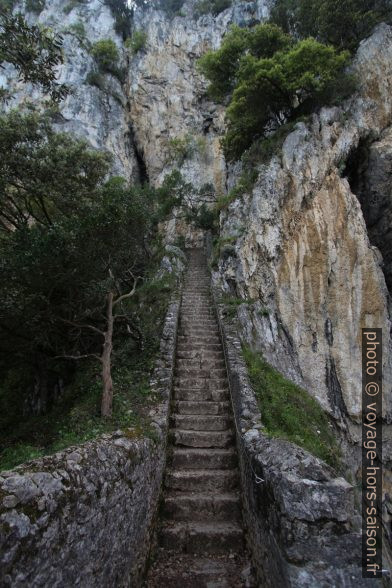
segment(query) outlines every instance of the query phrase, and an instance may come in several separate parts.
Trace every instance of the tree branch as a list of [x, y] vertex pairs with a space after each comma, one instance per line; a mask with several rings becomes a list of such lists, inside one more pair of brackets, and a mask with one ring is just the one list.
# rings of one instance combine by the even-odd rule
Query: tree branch
[[138, 280], [142, 280], [143, 279], [139, 276], [137, 276], [134, 280], [134, 284], [132, 290], [128, 293], [123, 295], [116, 299], [113, 303], [113, 307], [124, 300], [131, 297], [135, 294], [136, 288], [136, 287]]
[[105, 337], [105, 333], [92, 325], [86, 324], [79, 324], [69, 320], [60, 318], [60, 321], [80, 329], [85, 328], [87, 328], [96, 332], [102, 336], [103, 337]]
[[87, 354], [83, 355], [76, 356], [70, 355], [62, 355], [54, 356], [53, 359], [61, 359], [78, 360], [87, 358], [92, 357], [96, 359], [101, 362], [101, 357], [95, 354]]

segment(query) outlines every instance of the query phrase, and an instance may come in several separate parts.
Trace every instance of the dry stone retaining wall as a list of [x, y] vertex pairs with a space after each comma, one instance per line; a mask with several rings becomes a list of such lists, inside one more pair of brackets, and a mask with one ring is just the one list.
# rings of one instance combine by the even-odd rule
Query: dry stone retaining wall
[[360, 519], [354, 507], [353, 487], [344, 479], [337, 476], [329, 466], [303, 449], [285, 440], [269, 438], [262, 432], [262, 420], [255, 395], [250, 384], [241, 351], [241, 345], [235, 326], [225, 315], [222, 305], [217, 304], [218, 316], [226, 358], [234, 411], [238, 429], [237, 442], [242, 482], [244, 517], [248, 532], [248, 544], [253, 554], [253, 563], [258, 575], [259, 585], [272, 588], [281, 587], [310, 588], [325, 586], [355, 587], [381, 585], [381, 580], [362, 580], [361, 559]]
[[132, 430], [105, 435], [98, 439], [31, 462], [0, 474], [0, 586], [16, 588], [57, 587], [75, 587], [140, 586], [151, 542], [165, 462], [169, 402], [175, 350], [179, 304], [176, 300], [169, 307], [162, 336], [160, 357], [155, 370], [152, 386], [162, 400], [152, 416], [156, 429], [156, 438], [132, 438]]

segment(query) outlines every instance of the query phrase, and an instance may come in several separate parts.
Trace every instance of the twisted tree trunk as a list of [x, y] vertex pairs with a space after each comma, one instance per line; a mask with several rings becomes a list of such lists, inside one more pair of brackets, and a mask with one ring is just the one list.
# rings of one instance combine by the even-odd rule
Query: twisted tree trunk
[[104, 340], [103, 349], [101, 357], [102, 367], [102, 374], [103, 388], [101, 406], [101, 417], [112, 417], [113, 390], [113, 385], [111, 373], [111, 357], [113, 346], [113, 327], [114, 323], [113, 308], [113, 292], [109, 292], [107, 299], [107, 321], [106, 330], [104, 333]]

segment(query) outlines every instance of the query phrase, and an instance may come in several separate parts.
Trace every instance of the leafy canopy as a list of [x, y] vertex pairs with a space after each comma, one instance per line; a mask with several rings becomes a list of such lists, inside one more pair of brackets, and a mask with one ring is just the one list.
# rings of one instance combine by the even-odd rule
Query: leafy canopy
[[[0, 294], [2, 301], [0, 312], [0, 349], [6, 366], [16, 365], [39, 366], [41, 371], [58, 365], [57, 355], [99, 353], [102, 341], [93, 329], [79, 330], [68, 322], [87, 324], [99, 329], [103, 328], [107, 292], [112, 291], [118, 294], [132, 290], [135, 276], [142, 276], [151, 256], [148, 243], [156, 225], [168, 212], [181, 196], [180, 178], [168, 178], [161, 189], [155, 190], [147, 186], [128, 186], [123, 178], [115, 178], [105, 181], [111, 160], [108, 156], [92, 149], [85, 143], [67, 135], [53, 133], [47, 118], [33, 114], [12, 113], [0, 115]], [[138, 331], [130, 318], [126, 323], [131, 336], [139, 339]]]
[[[47, 30], [43, 30], [35, 25], [29, 25], [21, 14], [13, 14], [9, 11], [0, 12], [0, 66], [5, 63], [10, 63], [15, 67], [21, 81], [25, 83], [29, 82], [40, 86], [44, 92], [49, 94], [54, 101], [61, 101], [69, 92], [67, 86], [56, 81], [56, 67], [63, 63], [62, 44], [62, 36], [54, 34]], [[0, 97], [6, 98], [7, 94], [5, 90], [1, 88]]]
[[344, 79], [343, 70], [349, 58], [348, 52], [339, 52], [333, 47], [324, 45], [312, 38], [296, 41], [274, 24], [263, 24], [244, 30], [235, 25], [226, 36], [220, 49], [208, 52], [199, 61], [200, 70], [210, 81], [209, 91], [212, 97], [218, 100], [230, 99], [226, 114], [228, 126], [223, 144], [226, 157], [230, 160], [237, 158], [259, 137], [265, 136], [285, 122], [310, 111], [318, 104], [336, 98], [337, 79]]
[[271, 20], [283, 28], [286, 32], [290, 32], [296, 36], [302, 38], [312, 36], [325, 43], [331, 44], [340, 49], [355, 50], [361, 40], [370, 34], [375, 25], [382, 21], [390, 21], [392, 14], [392, 8], [390, 0], [277, 0], [271, 12]]

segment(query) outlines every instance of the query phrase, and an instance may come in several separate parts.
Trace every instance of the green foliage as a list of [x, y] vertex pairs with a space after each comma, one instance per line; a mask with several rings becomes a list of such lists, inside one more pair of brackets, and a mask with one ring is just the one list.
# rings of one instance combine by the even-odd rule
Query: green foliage
[[216, 268], [220, 259], [225, 255], [229, 256], [235, 253], [235, 250], [233, 244], [237, 241], [238, 235], [229, 235], [227, 236], [221, 236], [214, 239], [213, 245], [213, 249], [210, 263], [212, 268]]
[[160, 0], [159, 4], [162, 9], [166, 12], [169, 17], [171, 17], [175, 16], [180, 13], [182, 7], [184, 3], [184, 0]]
[[[123, 40], [127, 39], [131, 34], [132, 13], [132, 9], [126, 0], [104, 0], [105, 4], [109, 7], [112, 13], [115, 20], [115, 30], [118, 34], [122, 36]], [[134, 3], [138, 5], [138, 2]]]
[[[0, 416], [0, 445], [7, 450], [0, 459], [5, 468], [29, 457], [31, 451], [53, 451], [68, 444], [83, 441], [104, 431], [137, 423], [136, 417], [150, 400], [147, 379], [159, 341], [160, 327], [173, 283], [154, 279], [161, 255], [155, 227], [182, 198], [187, 189], [178, 173], [168, 176], [159, 190], [143, 186], [128, 186], [123, 178], [106, 179], [110, 163], [108, 156], [67, 135], [53, 132], [48, 117], [14, 112], [0, 115], [0, 294], [2, 301], [0, 312]], [[141, 280], [134, 296], [119, 304], [114, 339], [114, 417], [105, 424], [99, 417], [98, 404], [101, 388], [99, 368], [89, 363], [88, 356], [99, 356], [103, 344], [99, 332], [105, 329], [105, 312], [107, 293], [112, 291], [118, 296], [133, 289], [135, 275]], [[37, 389], [50, 413], [40, 417], [22, 418], [33, 387]], [[50, 382], [59, 379], [72, 383], [57, 402]], [[82, 359], [87, 364], [70, 365], [70, 358]]]
[[37, 15], [41, 13], [45, 6], [45, 0], [26, 0], [26, 10], [33, 13], [37, 14]]
[[370, 34], [375, 25], [383, 21], [391, 22], [392, 8], [389, 0], [277, 0], [271, 12], [271, 20], [280, 26], [285, 30], [303, 38], [309, 36], [316, 38], [324, 43], [331, 44], [340, 49], [355, 50], [361, 40]]
[[130, 50], [133, 54], [137, 54], [140, 51], [145, 48], [147, 40], [147, 33], [141, 30], [137, 30], [132, 33], [132, 36], [127, 38], [125, 42], [125, 47]]
[[342, 93], [334, 91], [344, 78], [343, 71], [349, 56], [347, 52], [337, 52], [333, 47], [324, 45], [311, 38], [296, 42], [275, 25], [267, 24], [244, 30], [234, 26], [224, 40], [219, 50], [209, 52], [199, 60], [199, 68], [210, 80], [209, 92], [216, 99], [222, 99], [232, 91], [231, 99], [226, 112], [228, 127], [223, 143], [224, 152], [228, 160], [237, 159], [252, 143], [255, 139], [266, 136], [286, 122], [313, 110], [316, 106], [332, 100]]
[[101, 73], [95, 71], [91, 71], [87, 74], [86, 79], [86, 83], [92, 86], [94, 86], [101, 90], [101, 91], [106, 92], [107, 88], [104, 75]]
[[340, 452], [335, 439], [332, 423], [317, 401], [304, 390], [285, 378], [265, 361], [261, 355], [245, 346], [243, 353], [252, 385], [258, 400], [263, 424], [270, 435], [286, 439], [302, 447], [322, 459], [335, 468], [339, 466]]
[[64, 6], [63, 11], [66, 14], [68, 14], [74, 9], [81, 6], [82, 5], [87, 1], [85, 0], [71, 0]]
[[85, 27], [82, 21], [81, 22], [80, 20], [75, 23], [71, 24], [68, 29], [68, 31], [76, 36], [79, 40], [80, 41], [84, 42], [86, 39], [86, 32]]
[[225, 36], [219, 49], [215, 51], [209, 51], [198, 60], [198, 68], [210, 81], [208, 91], [213, 100], [222, 101], [235, 88], [238, 74], [244, 53], [248, 53], [257, 58], [272, 58], [276, 52], [286, 49], [292, 45], [292, 39], [277, 26], [268, 24], [257, 25], [251, 29], [241, 28], [234, 24]]
[[207, 145], [205, 137], [201, 135], [197, 135], [189, 133], [184, 136], [171, 138], [169, 141], [168, 152], [169, 162], [174, 163], [180, 166], [188, 159], [192, 159], [198, 152], [202, 157], [206, 157]]
[[45, 453], [40, 449], [27, 444], [18, 443], [13, 446], [3, 449], [0, 455], [0, 470], [7, 470], [11, 469], [20, 464], [40, 457]]
[[[63, 63], [62, 44], [62, 37], [52, 33], [35, 25], [29, 26], [21, 14], [14, 15], [8, 12], [2, 12], [0, 16], [0, 64], [9, 63], [15, 67], [20, 78], [25, 83], [31, 83], [37, 85], [55, 101], [61, 101], [69, 92], [69, 88], [63, 84], [57, 84], [56, 79], [56, 67]], [[2, 91], [0, 97], [9, 98]]]
[[95, 59], [99, 67], [102, 71], [106, 71], [110, 72], [116, 67], [119, 59], [119, 55], [118, 50], [116, 45], [112, 39], [104, 39], [94, 43], [91, 48], [91, 54]]
[[15, 4], [15, 0], [0, 0], [0, 12], [3, 13], [12, 12], [14, 8]]
[[254, 304], [255, 300], [251, 299], [238, 298], [234, 296], [229, 295], [225, 294], [220, 298], [219, 303], [224, 305], [225, 309], [224, 310], [226, 316], [231, 319], [235, 318], [237, 315], [238, 308], [243, 305], [250, 305]]
[[110, 39], [104, 39], [99, 41], [98, 41], [91, 46], [90, 52], [95, 59], [101, 73], [109, 73], [116, 77], [122, 83], [124, 82], [125, 74], [125, 70], [118, 68], [119, 54], [116, 44]]
[[214, 16], [216, 16], [231, 6], [233, 0], [198, 0], [195, 5], [193, 12], [195, 17], [198, 18], [203, 15], [207, 14], [211, 14]]

